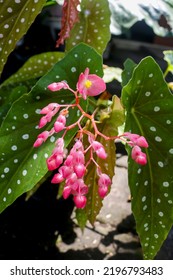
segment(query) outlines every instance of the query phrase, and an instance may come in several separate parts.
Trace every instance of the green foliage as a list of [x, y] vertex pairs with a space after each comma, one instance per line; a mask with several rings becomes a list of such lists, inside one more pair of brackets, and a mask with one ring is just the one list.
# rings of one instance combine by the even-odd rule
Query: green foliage
[[[149, 144], [149, 148], [146, 150], [148, 161], [147, 166], [139, 166], [129, 157], [129, 164], [128, 168], [129, 182], [132, 198], [132, 208], [137, 224], [137, 231], [140, 237], [145, 259], [152, 259], [160, 248], [170, 229], [173, 223], [173, 180], [172, 171], [173, 151], [173, 125], [173, 97], [169, 90], [162, 73], [159, 67], [151, 57], [147, 57], [141, 61], [134, 71], [131, 79], [127, 85], [123, 88], [122, 97], [122, 101], [127, 111], [125, 131], [130, 131], [145, 136]], [[130, 150], [128, 149], [129, 155]]]
[[98, 51], [98, 53], [102, 54], [106, 47], [108, 40], [109, 42], [110, 36], [110, 32], [109, 28], [110, 22], [110, 12], [108, 2], [107, 0], [93, 0], [95, 1], [82, 0], [81, 3], [81, 11], [79, 15], [80, 19], [81, 20], [77, 23], [76, 23], [74, 27], [71, 31], [70, 36], [66, 43], [66, 49], [69, 50], [74, 46], [81, 42], [88, 44], [93, 47]]
[[130, 59], [127, 59], [124, 63], [124, 69], [122, 73], [122, 87], [124, 87], [128, 82], [131, 78], [133, 73], [133, 71], [137, 65]]
[[0, 113], [0, 124], [7, 113], [13, 102], [15, 101], [24, 94], [29, 92], [31, 89], [35, 84], [40, 77], [46, 74], [46, 73], [56, 62], [60, 60], [64, 57], [64, 53], [58, 52], [50, 52], [41, 54], [32, 57], [14, 74], [0, 85], [0, 104], [1, 108]]
[[1, 20], [0, 25], [0, 75], [9, 55], [13, 51], [16, 46], [16, 44], [22, 37], [25, 34], [36, 17], [41, 11], [43, 7], [47, 0], [38, 0], [40, 1], [32, 0], [24, 0], [20, 1], [0, 1], [0, 16]]
[[[55, 93], [50, 92], [47, 88], [49, 84], [56, 81], [67, 80], [70, 86], [75, 89], [79, 74], [84, 71], [86, 67], [89, 67], [91, 72], [101, 76], [103, 75], [102, 66], [102, 57], [96, 53], [94, 49], [84, 44], [81, 44], [69, 52], [64, 59], [56, 63], [52, 69], [44, 76], [39, 80], [29, 93], [23, 95], [13, 103], [9, 111], [2, 124], [0, 132], [0, 157], [1, 164], [0, 167], [0, 213], [19, 196], [23, 193], [31, 189], [44, 177], [47, 172], [46, 159], [51, 153], [56, 139], [60, 134], [51, 137], [44, 145], [39, 148], [33, 148], [33, 144], [37, 136], [41, 131], [38, 130], [38, 124], [40, 117], [39, 112], [41, 108], [52, 102], [56, 102], [61, 104], [74, 102], [73, 101], [74, 96], [67, 91], [63, 90], [59, 92]], [[69, 111], [69, 123], [73, 123], [77, 121], [78, 117], [77, 111], [74, 109]], [[73, 138], [77, 130], [73, 129], [66, 134], [66, 145], [68, 145]], [[86, 110], [87, 102], [83, 102], [82, 105]], [[50, 129], [53, 125], [51, 122], [46, 129]]]

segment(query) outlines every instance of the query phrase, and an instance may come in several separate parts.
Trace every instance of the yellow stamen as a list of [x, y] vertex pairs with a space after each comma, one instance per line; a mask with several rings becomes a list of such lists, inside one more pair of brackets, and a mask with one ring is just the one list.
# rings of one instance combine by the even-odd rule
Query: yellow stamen
[[91, 87], [92, 83], [90, 80], [86, 80], [85, 82], [85, 86], [87, 89]]

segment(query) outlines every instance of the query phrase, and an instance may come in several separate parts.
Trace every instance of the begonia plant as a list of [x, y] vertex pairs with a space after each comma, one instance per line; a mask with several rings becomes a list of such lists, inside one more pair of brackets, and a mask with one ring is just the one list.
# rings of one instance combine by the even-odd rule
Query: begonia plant
[[[144, 259], [153, 259], [167, 236], [173, 223], [173, 180], [172, 171], [173, 149], [173, 98], [171, 90], [172, 84], [165, 81], [167, 74], [173, 72], [173, 51], [165, 51], [163, 56], [168, 66], [164, 74], [153, 57], [144, 57], [138, 65], [130, 60], [125, 61], [121, 79], [122, 91], [120, 99], [115, 93], [110, 100], [101, 98], [106, 91], [107, 86], [104, 78], [103, 53], [110, 39], [110, 9], [108, 0], [65, 0], [63, 5], [62, 28], [55, 45], [65, 44], [65, 52], [56, 51], [39, 54], [29, 58], [19, 70], [3, 82], [0, 87], [0, 213], [12, 204], [19, 196], [40, 185], [50, 174], [52, 183], [59, 187], [64, 200], [73, 197], [78, 224], [83, 228], [88, 220], [93, 225], [101, 209], [103, 200], [111, 191], [112, 178], [116, 169], [116, 140], [121, 141], [128, 152], [128, 174], [132, 208], [136, 223], [136, 228], [142, 247]], [[7, 1], [0, 1], [0, 62], [0, 69], [1, 73], [10, 54], [45, 5], [53, 5], [56, 1], [21, 0]]]

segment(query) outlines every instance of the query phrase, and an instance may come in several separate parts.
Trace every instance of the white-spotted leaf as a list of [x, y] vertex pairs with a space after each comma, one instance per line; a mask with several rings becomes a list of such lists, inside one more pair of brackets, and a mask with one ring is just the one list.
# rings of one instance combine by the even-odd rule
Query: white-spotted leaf
[[0, 3], [0, 19], [1, 17], [0, 26], [0, 75], [2, 71], [7, 59], [9, 55], [15, 48], [17, 43], [27, 31], [31, 24], [32, 24], [36, 17], [41, 11], [43, 7], [47, 0], [15, 0], [11, 1], [3, 0]]
[[[51, 83], [66, 80], [72, 88], [76, 89], [76, 85], [80, 73], [84, 71], [86, 67], [90, 67], [90, 72], [101, 76], [103, 75], [102, 66], [102, 57], [92, 48], [86, 45], [82, 44], [76, 47], [68, 53], [66, 57], [59, 62], [44, 76], [40, 79], [32, 89], [30, 93], [24, 95], [16, 101], [14, 102], [2, 124], [0, 132], [0, 213], [18, 197], [25, 192], [33, 188], [44, 176], [47, 172], [46, 159], [51, 153], [54, 146], [54, 143], [60, 134], [51, 137], [40, 148], [33, 148], [33, 144], [36, 140], [37, 136], [42, 130], [38, 130], [38, 123], [41, 116], [39, 113], [43, 107], [52, 102], [56, 102], [62, 104], [73, 103], [74, 95], [69, 93], [66, 89], [59, 92], [50, 92], [46, 87]], [[74, 109], [69, 111], [68, 125], [69, 124], [76, 122], [79, 116], [78, 111]], [[66, 142], [67, 146], [73, 138], [76, 132], [76, 129], [72, 129], [67, 133]], [[80, 104], [85, 110], [88, 102], [84, 101]], [[49, 129], [54, 125], [51, 122], [44, 130]], [[88, 53], [91, 60], [88, 63]]]
[[[97, 169], [96, 165], [92, 162], [88, 167], [88, 171], [86, 175], [86, 183], [89, 187], [89, 191], [87, 197], [88, 200], [86, 208], [84, 211], [84, 218], [80, 212], [81, 216], [80, 218], [85, 220], [85, 214], [92, 225], [95, 223], [96, 217], [99, 213], [102, 206], [102, 200], [98, 194], [98, 178]], [[99, 131], [103, 134], [110, 137], [118, 135], [118, 127], [123, 124], [124, 120], [124, 111], [117, 96], [114, 96], [112, 104], [107, 110], [109, 111], [109, 117], [105, 118], [98, 126]], [[108, 175], [112, 179], [114, 172], [116, 156], [115, 151], [115, 145], [114, 140], [105, 140], [102, 136], [98, 135], [96, 140], [100, 142], [104, 147], [108, 157], [104, 160], [97, 157], [95, 159], [97, 163], [101, 168], [102, 172]], [[89, 154], [88, 157], [89, 159]], [[115, 208], [116, 210], [116, 205]]]
[[25, 93], [28, 93], [35, 84], [37, 80], [38, 79], [42, 76], [46, 74], [46, 73], [53, 65], [64, 57], [64, 53], [60, 52], [47, 52], [49, 53], [44, 53], [36, 55], [35, 55], [29, 59], [28, 60], [18, 71], [9, 78], [2, 83], [0, 87], [0, 125], [12, 104], [15, 101], [19, 98]]
[[127, 111], [125, 131], [130, 131], [142, 135], [147, 139], [150, 148], [146, 149], [148, 163], [144, 166], [140, 166], [133, 161], [130, 155], [132, 149], [128, 149], [129, 155], [129, 182], [132, 198], [132, 208], [136, 221], [137, 227], [137, 231], [140, 237], [145, 259], [153, 259], [160, 248], [170, 229], [173, 223], [173, 174], [172, 170], [173, 154], [173, 98], [163, 77], [162, 71], [157, 64], [150, 56], [141, 61], [134, 71], [131, 79], [127, 85], [123, 88], [122, 97], [122, 101]]
[[109, 5], [107, 0], [82, 0], [81, 3], [81, 11], [79, 15], [79, 22], [77, 22], [73, 28], [70, 33], [70, 38], [67, 40], [66, 45], [66, 49], [69, 50], [73, 47], [81, 42], [87, 43], [88, 44], [95, 48], [98, 52], [98, 53], [102, 54], [105, 49], [108, 42], [110, 38], [110, 14]]

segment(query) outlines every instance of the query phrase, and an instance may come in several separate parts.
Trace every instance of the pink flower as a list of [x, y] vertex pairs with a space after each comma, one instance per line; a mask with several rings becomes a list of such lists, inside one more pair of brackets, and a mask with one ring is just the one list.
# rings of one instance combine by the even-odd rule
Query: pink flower
[[86, 100], [87, 96], [94, 96], [98, 95], [106, 89], [106, 85], [103, 80], [103, 79], [98, 76], [94, 74], [89, 74], [89, 68], [86, 68], [84, 72], [80, 74], [79, 79], [77, 85], [77, 89], [82, 96], [84, 100], [85, 98]]
[[108, 191], [108, 187], [107, 186], [103, 186], [98, 188], [98, 192], [99, 196], [103, 199], [107, 194]]
[[148, 143], [146, 139], [144, 139], [146, 138], [137, 134], [133, 134], [129, 132], [125, 132], [124, 135], [126, 137], [131, 141], [131, 143], [127, 143], [132, 146], [136, 145], [141, 147], [148, 148]]
[[60, 114], [54, 124], [55, 133], [56, 131], [57, 133], [61, 131], [65, 128], [66, 122], [66, 117]]
[[68, 89], [69, 87], [67, 83], [63, 81], [57, 83], [56, 82], [49, 84], [47, 88], [52, 91], [55, 92], [53, 91], [58, 91], [62, 89]]
[[59, 104], [57, 103], [51, 103], [49, 104], [40, 111], [40, 114], [48, 114], [50, 112], [54, 110], [54, 108], [59, 108]]
[[46, 160], [47, 166], [49, 171], [55, 170], [55, 169], [59, 168], [60, 164], [61, 165], [63, 161], [63, 156], [61, 154], [55, 155], [57, 154], [53, 154]]
[[141, 147], [148, 148], [148, 143], [144, 137], [142, 136], [140, 136], [136, 141], [136, 145], [140, 146]]
[[81, 195], [77, 195], [76, 197], [75, 195], [73, 199], [75, 204], [77, 208], [82, 209], [86, 206], [87, 198], [85, 196]]
[[142, 152], [140, 147], [136, 146], [134, 146], [132, 150], [132, 155], [131, 153], [132, 158], [135, 162], [139, 164], [144, 165], [147, 163], [147, 159], [146, 154]]
[[111, 180], [107, 174], [103, 173], [99, 176], [98, 185], [98, 192], [100, 197], [103, 198], [105, 197], [108, 191], [108, 189], [111, 184]]
[[39, 147], [42, 143], [46, 141], [49, 136], [49, 132], [47, 131], [45, 131], [43, 132], [37, 136], [37, 140], [35, 141], [33, 146], [35, 147]]

